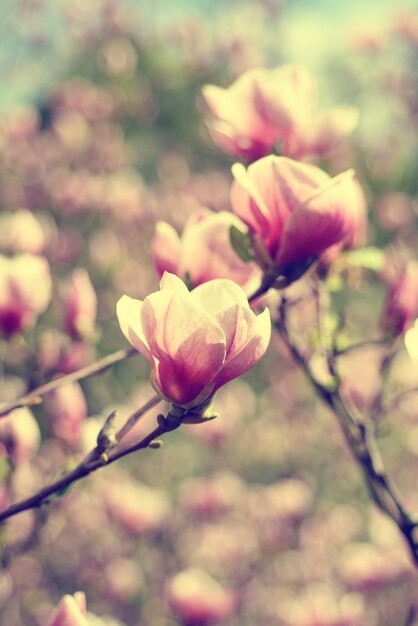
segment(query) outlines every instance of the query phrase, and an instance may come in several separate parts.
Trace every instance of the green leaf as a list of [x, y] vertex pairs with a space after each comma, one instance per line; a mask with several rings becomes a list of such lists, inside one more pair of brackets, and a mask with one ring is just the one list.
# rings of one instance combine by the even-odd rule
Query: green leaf
[[255, 259], [251, 252], [251, 241], [249, 233], [240, 231], [235, 225], [231, 225], [229, 233], [230, 235], [230, 241], [233, 248], [238, 255], [243, 261], [247, 263]]
[[361, 267], [375, 271], [379, 271], [383, 268], [385, 261], [385, 255], [384, 251], [376, 247], [370, 246], [346, 252], [346, 259], [350, 266]]

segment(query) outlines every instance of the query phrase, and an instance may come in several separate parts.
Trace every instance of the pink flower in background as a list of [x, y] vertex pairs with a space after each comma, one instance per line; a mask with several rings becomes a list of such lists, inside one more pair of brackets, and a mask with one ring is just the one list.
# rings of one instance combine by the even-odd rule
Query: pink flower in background
[[209, 130], [214, 141], [224, 151], [244, 160], [252, 161], [271, 153], [275, 145], [279, 144], [280, 154], [299, 158], [307, 154], [322, 154], [336, 146], [341, 138], [352, 131], [357, 123], [357, 111], [351, 107], [336, 107], [318, 116], [315, 114], [316, 96], [316, 86], [313, 78], [307, 69], [302, 66], [287, 64], [271, 70], [262, 68], [249, 70], [243, 74], [227, 89], [212, 85], [206, 85], [203, 89], [203, 95], [213, 117], [209, 124]]
[[67, 285], [64, 296], [64, 321], [66, 331], [74, 338], [83, 338], [88, 339], [94, 337], [95, 331], [95, 325], [97, 310], [97, 300], [96, 293], [86, 270], [82, 268], [78, 268], [73, 271], [69, 282]]
[[51, 279], [49, 267], [47, 261], [43, 258], [27, 254], [22, 254], [11, 259], [0, 255], [0, 330], [6, 337], [24, 331], [35, 322], [39, 314], [47, 308], [51, 297]]
[[354, 174], [351, 170], [332, 178], [319, 168], [283, 157], [268, 156], [250, 165], [247, 170], [240, 164], [235, 164], [232, 169], [235, 180], [231, 192], [231, 200], [234, 212], [246, 223], [255, 240], [262, 244], [271, 265], [280, 265], [294, 263], [316, 257], [332, 245], [345, 242], [348, 237], [352, 237], [358, 220], [358, 185], [353, 178]]
[[10, 415], [0, 419], [0, 455], [3, 448], [16, 464], [24, 462], [30, 459], [39, 448], [41, 437], [39, 426], [32, 413], [26, 406], [13, 411]]
[[86, 603], [85, 594], [82, 592], [77, 592], [73, 595], [67, 595], [63, 596], [47, 623], [46, 626], [89, 626], [86, 616]]
[[337, 592], [330, 586], [320, 583], [312, 583], [306, 587], [305, 591], [297, 597], [283, 599], [279, 609], [279, 614], [285, 626], [364, 626], [365, 608], [362, 596], [356, 593], [349, 593], [343, 594]]
[[414, 322], [418, 315], [418, 264], [414, 262], [410, 262], [403, 272], [394, 280], [388, 292], [385, 303], [381, 319], [381, 325], [383, 329], [395, 335], [399, 335], [405, 332]]
[[111, 519], [115, 520], [125, 531], [135, 536], [142, 536], [158, 531], [170, 518], [170, 504], [164, 493], [139, 482], [130, 480], [129, 476], [120, 474], [120, 482], [106, 483], [103, 493], [103, 499]]
[[31, 212], [25, 209], [21, 209], [4, 215], [0, 219], [0, 249], [5, 252], [12, 253], [18, 253], [41, 254], [45, 246], [45, 235], [41, 224]]
[[77, 447], [81, 442], [81, 427], [88, 414], [88, 409], [85, 397], [80, 385], [76, 382], [58, 388], [46, 396], [45, 401], [45, 405], [46, 411], [50, 419], [50, 428], [52, 435], [72, 447]]
[[354, 187], [353, 192], [353, 198], [351, 204], [352, 216], [351, 227], [345, 238], [341, 241], [328, 248], [321, 256], [320, 265], [325, 268], [331, 264], [341, 253], [344, 250], [360, 247], [365, 245], [367, 241], [367, 228], [368, 224], [366, 199], [361, 186], [355, 178], [353, 182]]
[[229, 278], [244, 288], [253, 279], [257, 280], [260, 272], [255, 264], [242, 261], [232, 247], [230, 241], [230, 232], [231, 226], [235, 226], [238, 230], [245, 231], [245, 226], [234, 214], [224, 211], [214, 213], [207, 209], [202, 209], [192, 214], [185, 226], [180, 238], [174, 228], [165, 222], [157, 222], [156, 231], [152, 244], [154, 263], [161, 276], [166, 271], [176, 274], [184, 280], [187, 275], [195, 286], [216, 278]]
[[192, 568], [179, 572], [168, 584], [166, 593], [168, 601], [173, 610], [179, 617], [184, 625], [200, 624], [202, 626], [219, 622], [231, 616], [234, 612], [236, 601], [233, 593], [225, 589], [213, 578], [203, 570], [196, 568]]
[[237, 284], [229, 280], [216, 279], [200, 285], [191, 292], [177, 276], [166, 272], [160, 283], [160, 292], [150, 294], [143, 302], [124, 295], [117, 304], [117, 314], [122, 331], [128, 340], [153, 366], [152, 380], [157, 393], [177, 405], [187, 408], [196, 407], [207, 401], [222, 385], [246, 372], [264, 355], [270, 339], [271, 329], [270, 315], [267, 309], [257, 317], [250, 308], [245, 294]]

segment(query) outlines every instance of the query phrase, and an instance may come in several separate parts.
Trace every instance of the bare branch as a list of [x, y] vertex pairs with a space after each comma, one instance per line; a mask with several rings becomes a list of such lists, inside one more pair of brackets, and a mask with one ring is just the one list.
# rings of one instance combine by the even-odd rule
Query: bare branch
[[[32, 496], [10, 506], [0, 513], [0, 522], [21, 512], [36, 508], [47, 502], [52, 496], [61, 494], [76, 482], [95, 471], [114, 462], [119, 459], [141, 449], [147, 448], [153, 441], [170, 430], [174, 430], [172, 423], [167, 426], [164, 420], [160, 420], [158, 426], [150, 433], [134, 445], [124, 449], [116, 449], [117, 443], [107, 451], [99, 446], [95, 447], [73, 470], [54, 482], [40, 490]], [[128, 433], [142, 416], [162, 400], [155, 395], [151, 400], [131, 415], [125, 424], [116, 434], [116, 441], [120, 442], [124, 436]]]
[[114, 365], [138, 353], [136, 349], [130, 348], [131, 349], [117, 351], [81, 369], [63, 376], [54, 379], [32, 390], [23, 396], [15, 400], [6, 403], [0, 404], [0, 418], [5, 416], [13, 410], [18, 408], [40, 404], [44, 395], [62, 386], [93, 376], [102, 373]]
[[370, 493], [376, 505], [394, 521], [406, 540], [414, 563], [418, 568], [418, 542], [414, 535], [418, 525], [418, 520], [407, 511], [402, 503], [400, 495], [397, 488], [386, 474], [383, 461], [372, 431], [359, 415], [355, 412], [354, 408], [348, 407], [340, 392], [338, 375], [331, 354], [330, 361], [331, 373], [334, 377], [334, 385], [327, 386], [319, 382], [313, 374], [303, 354], [291, 338], [288, 331], [287, 322], [286, 299], [283, 297], [279, 311], [279, 318], [275, 325], [297, 364], [302, 368], [318, 395], [337, 417], [343, 433], [353, 455], [360, 467]]

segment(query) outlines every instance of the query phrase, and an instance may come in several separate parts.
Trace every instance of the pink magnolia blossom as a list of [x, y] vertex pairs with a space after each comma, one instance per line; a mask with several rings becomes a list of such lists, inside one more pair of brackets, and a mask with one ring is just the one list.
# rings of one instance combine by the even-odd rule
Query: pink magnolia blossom
[[328, 248], [321, 256], [321, 265], [324, 269], [331, 264], [341, 253], [344, 250], [360, 247], [365, 245], [367, 240], [367, 206], [365, 196], [361, 186], [355, 178], [353, 181], [354, 188], [353, 199], [351, 203], [352, 216], [351, 227], [345, 238], [341, 241]]
[[327, 152], [338, 144], [339, 140], [354, 129], [357, 123], [357, 111], [351, 107], [336, 107], [318, 116], [315, 112], [317, 89], [313, 78], [307, 69], [302, 66], [287, 64], [271, 70], [261, 68], [249, 70], [243, 74], [227, 89], [212, 85], [206, 85], [203, 89], [203, 95], [213, 117], [209, 124], [209, 130], [214, 141], [223, 151], [245, 160], [252, 161], [271, 153], [275, 145], [279, 143], [281, 154], [298, 158], [308, 154], [322, 154]]
[[209, 400], [219, 387], [247, 371], [264, 355], [269, 342], [271, 331], [270, 315], [267, 309], [257, 317], [250, 308], [245, 294], [237, 284], [230, 280], [216, 279], [203, 284], [189, 292], [180, 278], [166, 272], [160, 282], [160, 292], [150, 294], [143, 302], [124, 295], [117, 304], [117, 314], [122, 331], [127, 339], [153, 365], [152, 380], [157, 393], [177, 405], [187, 408], [196, 407]]
[[23, 407], [15, 410], [9, 415], [0, 420], [0, 454], [3, 449], [12, 458], [16, 464], [24, 462], [28, 460], [35, 454], [39, 447], [41, 439], [41, 434], [38, 424], [29, 408]]
[[51, 295], [51, 277], [47, 261], [43, 258], [27, 254], [22, 254], [10, 259], [0, 255], [0, 332], [7, 336], [24, 331], [36, 321], [38, 315], [46, 309], [49, 303]]
[[203, 625], [216, 623], [230, 617], [233, 613], [236, 602], [235, 598], [231, 591], [225, 589], [213, 578], [203, 570], [196, 568], [192, 568], [179, 572], [170, 582], [167, 587], [167, 599], [172, 608], [185, 625], [199, 624]]
[[75, 382], [58, 388], [48, 394], [45, 399], [45, 407], [50, 419], [50, 428], [52, 435], [64, 442], [69, 446], [76, 447], [81, 443], [82, 429], [82, 425], [88, 414], [88, 409], [86, 400], [80, 384]]
[[94, 336], [97, 307], [97, 299], [95, 290], [85, 269], [81, 268], [77, 268], [72, 274], [64, 295], [64, 312], [65, 328], [70, 335], [74, 338], [90, 338]]
[[25, 209], [20, 209], [12, 213], [6, 214], [0, 218], [0, 250], [11, 253], [18, 253], [41, 254], [45, 246], [45, 236], [44, 231], [40, 223], [32, 213]]
[[307, 587], [305, 591], [297, 597], [282, 602], [279, 610], [285, 626], [360, 626], [364, 623], [365, 609], [362, 597], [355, 593], [349, 593], [342, 595], [334, 591], [332, 587], [319, 583], [314, 583]]
[[233, 225], [239, 230], [245, 231], [245, 226], [234, 214], [224, 211], [214, 213], [207, 209], [202, 209], [193, 213], [187, 223], [180, 238], [174, 228], [165, 222], [158, 222], [152, 245], [155, 265], [161, 276], [166, 270], [184, 279], [188, 275], [195, 286], [216, 278], [229, 278], [244, 288], [253, 279], [257, 280], [260, 271], [255, 264], [242, 261], [232, 247], [230, 241], [230, 230]]
[[88, 626], [88, 622], [86, 616], [86, 602], [84, 592], [77, 592], [73, 595], [67, 595], [63, 596], [47, 623], [46, 626]]
[[343, 173], [333, 179], [318, 167], [294, 161], [285, 157], [268, 156], [250, 165], [247, 170], [240, 164], [235, 164], [232, 169], [235, 180], [232, 187], [231, 200], [234, 212], [246, 223], [256, 242], [261, 243], [267, 265], [284, 265], [314, 258], [335, 244], [345, 242], [354, 232], [358, 219], [358, 184], [353, 179], [354, 174], [352, 170]]
[[385, 303], [381, 319], [381, 326], [389, 332], [395, 335], [399, 335], [405, 332], [414, 322], [418, 315], [418, 264], [414, 262], [410, 262], [406, 268], [393, 282], [388, 292]]

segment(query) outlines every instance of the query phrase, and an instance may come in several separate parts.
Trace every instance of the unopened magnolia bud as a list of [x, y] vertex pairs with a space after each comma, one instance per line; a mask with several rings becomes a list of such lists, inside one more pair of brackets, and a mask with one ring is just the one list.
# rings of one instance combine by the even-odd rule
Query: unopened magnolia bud
[[112, 411], [112, 412], [106, 419], [104, 424], [99, 433], [97, 437], [97, 447], [99, 450], [104, 452], [106, 450], [117, 443], [116, 434], [116, 426], [115, 421], [116, 415], [116, 411]]
[[154, 449], [158, 449], [163, 446], [163, 441], [158, 439], [151, 441], [148, 445], [149, 448]]

